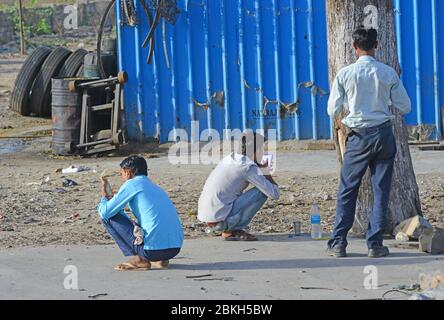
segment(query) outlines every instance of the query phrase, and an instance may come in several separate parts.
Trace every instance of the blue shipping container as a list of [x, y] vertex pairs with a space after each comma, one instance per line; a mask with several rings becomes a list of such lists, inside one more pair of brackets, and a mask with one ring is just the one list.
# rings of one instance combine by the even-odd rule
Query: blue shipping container
[[[121, 17], [120, 0], [116, 1], [117, 18], [119, 69], [129, 73], [129, 81], [125, 88], [125, 98], [128, 133], [131, 139], [142, 141], [155, 138], [161, 142], [168, 142], [169, 134], [173, 129], [184, 129], [190, 134], [192, 121], [198, 121], [200, 131], [210, 128], [217, 130], [221, 135], [224, 129], [277, 129], [278, 140], [299, 139], [330, 139], [332, 135], [332, 125], [326, 111], [329, 90], [326, 16], [324, 0], [177, 0], [180, 12], [174, 25], [160, 23], [155, 33], [155, 52], [152, 64], [147, 65], [148, 48], [141, 47], [148, 30], [148, 20], [139, 1], [134, 1], [138, 19], [137, 27], [126, 25]], [[413, 112], [407, 116], [407, 123], [413, 126], [424, 125], [433, 129], [432, 138], [440, 139], [442, 132], [442, 104], [444, 100], [444, 84], [438, 81], [444, 74], [444, 26], [438, 20], [438, 16], [444, 16], [444, 0], [395, 0], [396, 27], [403, 80], [412, 100]]]

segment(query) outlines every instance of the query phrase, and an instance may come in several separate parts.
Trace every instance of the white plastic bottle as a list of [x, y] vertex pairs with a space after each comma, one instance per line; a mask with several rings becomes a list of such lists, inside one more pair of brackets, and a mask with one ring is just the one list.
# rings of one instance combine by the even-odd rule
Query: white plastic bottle
[[311, 235], [312, 239], [322, 239], [322, 234], [321, 219], [320, 212], [318, 206], [316, 202], [315, 201], [312, 205], [310, 219], [311, 217]]

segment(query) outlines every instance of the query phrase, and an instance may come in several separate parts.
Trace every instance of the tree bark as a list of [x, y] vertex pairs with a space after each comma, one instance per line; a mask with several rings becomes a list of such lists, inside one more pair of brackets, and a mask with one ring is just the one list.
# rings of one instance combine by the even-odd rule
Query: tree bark
[[[344, 67], [355, 62], [356, 58], [352, 45], [352, 34], [355, 29], [362, 25], [366, 27], [372, 26], [378, 29], [378, 40], [379, 44], [376, 59], [394, 68], [400, 74], [400, 68], [397, 55], [394, 12], [391, 0], [327, 0], [328, 49], [329, 53], [329, 79], [331, 84], [339, 70]], [[395, 226], [405, 219], [417, 215], [422, 215], [418, 188], [409, 150], [407, 129], [403, 117], [398, 114], [396, 110], [392, 110], [396, 115], [394, 127], [394, 133], [396, 140], [397, 150], [389, 204], [389, 220], [387, 233], [392, 233]], [[355, 234], [364, 235], [368, 225], [368, 217], [371, 212], [373, 204], [373, 194], [368, 170], [361, 184], [357, 205], [355, 223], [352, 230]], [[345, 127], [341, 122], [343, 115], [334, 120], [335, 143], [337, 147], [339, 161], [342, 165], [342, 159], [345, 149]]]

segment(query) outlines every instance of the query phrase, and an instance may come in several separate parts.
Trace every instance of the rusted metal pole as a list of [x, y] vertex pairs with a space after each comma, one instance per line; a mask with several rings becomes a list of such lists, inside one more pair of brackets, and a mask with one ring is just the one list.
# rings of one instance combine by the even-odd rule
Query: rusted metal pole
[[20, 37], [20, 49], [21, 55], [25, 55], [25, 46], [24, 29], [23, 10], [22, 0], [19, 0], [19, 19], [20, 31], [19, 29]]

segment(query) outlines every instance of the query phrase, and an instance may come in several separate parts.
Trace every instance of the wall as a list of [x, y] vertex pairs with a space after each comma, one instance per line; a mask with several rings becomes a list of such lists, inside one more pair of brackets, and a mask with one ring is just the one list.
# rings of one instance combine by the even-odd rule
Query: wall
[[[177, 0], [181, 13], [175, 26], [166, 23], [165, 40], [163, 44], [161, 26], [156, 32], [156, 40], [154, 64], [146, 65], [148, 49], [140, 47], [147, 32], [147, 20], [137, 0], [136, 5], [140, 23], [137, 28], [118, 24], [120, 55], [120, 68], [129, 72], [129, 82], [126, 88], [126, 103], [129, 133], [131, 138], [141, 140], [154, 138], [163, 142], [167, 141], [170, 130], [184, 127], [189, 133], [191, 120], [199, 121], [200, 129], [213, 128], [221, 132], [226, 128], [277, 128], [279, 139], [325, 139], [331, 137], [331, 125], [326, 110], [329, 88], [327, 77], [327, 50], [325, 8], [325, 0]], [[394, 0], [403, 80], [412, 99], [414, 110], [407, 118], [413, 138], [420, 136], [431, 139], [439, 139], [442, 132], [442, 119], [440, 115], [444, 101], [444, 82], [438, 82], [444, 76], [444, 30], [437, 16], [444, 16], [444, 0]], [[171, 66], [166, 65], [165, 49]], [[118, 5], [117, 11], [118, 17], [121, 11]]]
[[402, 70], [401, 77], [412, 101], [413, 111], [405, 117], [409, 125], [418, 126], [412, 128], [413, 137], [417, 135], [434, 139], [443, 138], [442, 111], [444, 107], [444, 81], [438, 81], [444, 78], [444, 24], [438, 18], [444, 16], [444, 0], [394, 0], [396, 10], [398, 54]]
[[12, 18], [9, 14], [1, 12], [0, 13], [0, 45], [3, 44], [7, 43], [13, 40], [15, 36], [14, 31], [14, 26]]
[[[63, 23], [68, 14], [64, 12], [66, 5], [78, 4], [78, 27], [98, 27], [102, 17], [109, 2], [108, 0], [99, 0], [97, 1], [71, 1], [67, 4], [56, 4], [44, 6], [30, 7], [24, 8], [24, 17], [25, 25], [32, 29], [38, 24], [41, 19], [45, 20], [52, 33], [62, 35], [68, 31], [64, 29]], [[0, 12], [0, 45], [15, 40], [19, 35], [15, 33], [11, 10], [14, 8], [7, 8], [5, 12]], [[112, 9], [104, 26], [108, 28], [115, 26], [115, 13]], [[68, 33], [74, 33], [77, 31], [69, 30]], [[14, 14], [18, 15], [18, 11], [14, 11]]]
[[165, 44], [170, 64], [168, 69], [163, 47], [161, 27], [156, 31], [155, 64], [146, 65], [148, 48], [141, 49], [141, 44], [148, 31], [146, 18], [141, 8], [137, 8], [140, 23], [137, 28], [117, 25], [120, 35], [120, 66], [130, 74], [126, 92], [126, 104], [130, 136], [135, 139], [155, 138], [165, 142], [171, 129], [182, 128], [190, 132], [190, 123], [192, 119], [199, 122], [200, 129], [213, 128], [220, 132], [228, 128], [244, 128], [260, 129], [277, 128], [279, 139], [327, 139], [331, 136], [330, 121], [326, 112], [328, 85], [327, 69], [325, 64], [327, 52], [324, 0], [302, 1], [284, 1], [264, 0], [260, 1], [244, 0], [240, 6], [238, 1], [216, 0], [206, 1], [200, 0], [179, 0], [178, 4], [181, 11], [175, 26], [166, 23]]

